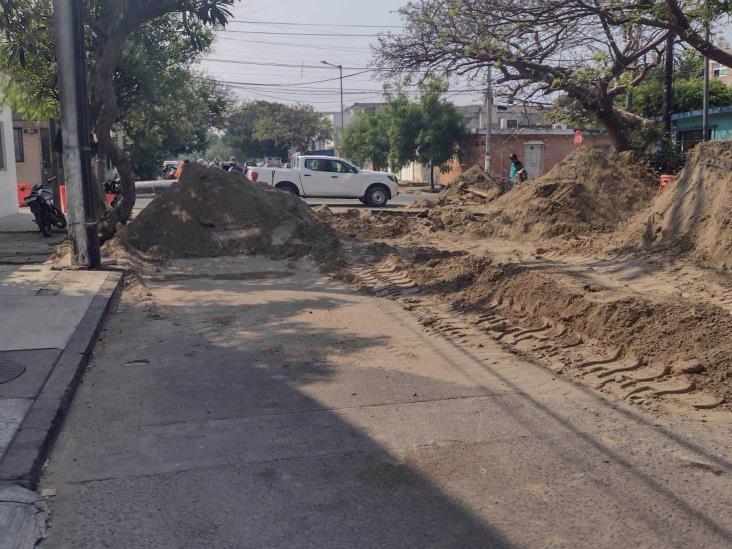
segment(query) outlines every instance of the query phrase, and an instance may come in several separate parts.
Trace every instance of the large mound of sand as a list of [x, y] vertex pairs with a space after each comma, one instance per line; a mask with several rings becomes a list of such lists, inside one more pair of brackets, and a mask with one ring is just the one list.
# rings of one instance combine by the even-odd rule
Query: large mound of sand
[[647, 206], [657, 188], [657, 180], [651, 171], [636, 162], [627, 153], [609, 157], [597, 149], [581, 147], [540, 178], [518, 185], [491, 203], [489, 212], [492, 216], [487, 231], [515, 238], [529, 236], [537, 238], [548, 238], [566, 235], [581, 235], [596, 231], [610, 231], [620, 222]]
[[283, 245], [294, 235], [300, 234], [317, 223], [306, 204], [297, 197], [251, 181], [240, 175], [225, 172], [219, 169], [190, 164], [183, 173], [180, 181], [155, 198], [128, 226], [121, 239], [127, 247], [152, 257], [200, 257], [269, 252], [273, 246]]
[[687, 253], [703, 264], [725, 270], [732, 269], [732, 143], [728, 142], [701, 143], [690, 152], [686, 165], [677, 181], [660, 193], [647, 210], [619, 229], [616, 241], [621, 243], [639, 245], [646, 248], [671, 247], [681, 252]]

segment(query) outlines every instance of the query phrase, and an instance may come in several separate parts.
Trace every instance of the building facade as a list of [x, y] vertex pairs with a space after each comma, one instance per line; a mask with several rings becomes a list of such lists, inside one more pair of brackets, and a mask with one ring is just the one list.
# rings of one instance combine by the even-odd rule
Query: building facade
[[[703, 140], [702, 110], [696, 110], [672, 115], [673, 131], [677, 145], [685, 152]], [[709, 133], [708, 138], [712, 140], [732, 140], [732, 106], [709, 108]]]
[[10, 109], [2, 107], [2, 97], [0, 97], [0, 218], [18, 212], [18, 199], [17, 195], [14, 141], [14, 136], [12, 116]]
[[51, 129], [48, 121], [25, 121], [16, 117], [13, 121], [13, 133], [18, 184], [32, 186], [46, 181], [55, 175], [55, 168], [53, 162]]
[[[540, 128], [503, 129], [493, 130], [491, 139], [490, 170], [491, 176], [507, 181], [511, 163], [510, 158], [511, 154], [517, 154], [527, 170], [530, 178], [535, 178], [545, 174], [570, 154], [578, 147], [575, 130], [560, 128]], [[484, 166], [486, 134], [484, 130], [476, 130], [465, 136], [461, 144], [459, 156], [449, 164], [449, 171], [443, 173], [436, 170], [435, 177], [437, 182], [443, 184], [450, 181], [472, 166]], [[606, 132], [587, 130], [581, 133], [582, 139], [581, 145], [597, 148], [607, 154], [613, 152], [612, 142]], [[421, 179], [425, 183], [429, 179]]]

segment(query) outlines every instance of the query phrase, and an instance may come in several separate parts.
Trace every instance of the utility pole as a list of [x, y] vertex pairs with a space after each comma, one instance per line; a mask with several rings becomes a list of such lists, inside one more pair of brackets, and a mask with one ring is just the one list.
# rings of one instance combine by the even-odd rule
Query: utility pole
[[673, 53], [675, 34], [670, 34], [666, 41], [664, 65], [663, 98], [662, 110], [663, 126], [663, 156], [664, 170], [669, 170], [671, 162], [672, 130], [672, 120], [671, 120], [673, 84]]
[[492, 115], [493, 103], [492, 78], [492, 73], [491, 68], [488, 68], [486, 80], [486, 96], [485, 103], [486, 115], [484, 119], [486, 123], [485, 152], [484, 165], [484, 170], [486, 174], [490, 175], [491, 171], [492, 142], [492, 127], [493, 119]]
[[101, 263], [91, 172], [91, 158], [86, 81], [86, 57], [81, 9], [81, 0], [53, 0], [54, 14], [54, 31], [56, 43], [56, 52], [59, 68], [59, 86], [61, 110], [64, 167], [69, 215], [69, 233], [74, 246], [74, 262], [78, 265], [96, 269]]
[[[704, 57], [703, 84], [703, 101], [702, 124], [703, 128], [702, 135], [702, 142], [708, 141], [710, 137], [709, 124], [709, 97], [710, 75], [710, 62], [708, 57], [705, 53]], [[705, 12], [705, 39], [708, 45], [711, 39], [710, 32], [709, 11], [708, 0], [704, 4]]]
[[341, 112], [340, 125], [340, 132], [341, 138], [344, 128], [344, 110], [343, 87], [343, 65], [337, 65], [330, 63], [325, 60], [321, 60], [322, 64], [330, 66], [339, 69], [340, 91], [340, 108]]

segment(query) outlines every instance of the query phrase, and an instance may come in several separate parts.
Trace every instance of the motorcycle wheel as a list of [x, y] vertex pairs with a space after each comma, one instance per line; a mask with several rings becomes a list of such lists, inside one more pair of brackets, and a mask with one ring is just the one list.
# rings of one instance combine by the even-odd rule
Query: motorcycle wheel
[[57, 228], [61, 229], [65, 229], [67, 226], [67, 220], [64, 215], [59, 209], [54, 207], [53, 216], [54, 220], [54, 224]]
[[50, 237], [53, 229], [53, 224], [51, 220], [49, 215], [44, 212], [40, 212], [40, 215], [36, 215], [37, 222], [40, 230], [42, 234], [46, 237]]

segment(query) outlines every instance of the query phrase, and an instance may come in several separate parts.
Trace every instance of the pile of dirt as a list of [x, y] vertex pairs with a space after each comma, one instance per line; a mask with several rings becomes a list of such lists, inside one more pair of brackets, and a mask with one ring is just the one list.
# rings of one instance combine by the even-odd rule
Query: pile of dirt
[[[436, 203], [440, 205], [467, 202], [465, 201], [484, 203], [493, 200], [502, 194], [503, 189], [499, 182], [488, 175], [478, 166], [473, 166], [464, 172], [448, 184], [439, 194], [437, 198]], [[472, 188], [479, 192], [473, 193], [468, 190]]]
[[381, 240], [397, 238], [418, 230], [412, 218], [398, 215], [398, 212], [391, 214], [374, 213], [363, 209], [351, 209], [341, 213], [334, 213], [326, 207], [316, 208], [316, 214], [322, 221], [333, 227], [342, 238], [349, 240], [353, 239], [364, 240]]
[[[663, 301], [627, 296], [611, 299], [580, 288], [571, 280], [562, 281], [537, 271], [511, 265], [501, 266], [484, 257], [477, 257], [470, 254], [418, 248], [400, 251], [382, 261], [383, 265], [404, 274], [418, 285], [424, 295], [435, 295], [451, 304], [455, 310], [480, 313], [491, 311], [499, 302], [504, 313], [522, 325], [538, 325], [547, 321], [564, 326], [570, 334], [580, 335], [583, 341], [594, 341], [607, 350], [620, 349], [626, 354], [637, 357], [643, 365], [659, 369], [666, 376], [685, 376], [699, 388], [704, 388], [732, 403], [732, 317], [724, 310], [714, 305], [687, 300]], [[693, 366], [682, 372], [675, 371], [674, 365], [682, 363]]]
[[529, 237], [544, 238], [578, 236], [598, 231], [609, 232], [621, 222], [647, 206], [657, 189], [657, 180], [652, 172], [633, 160], [628, 153], [609, 157], [595, 148], [580, 148], [543, 176], [517, 186], [494, 201], [489, 206], [490, 218], [484, 229], [486, 233], [515, 238]]
[[732, 270], [732, 142], [711, 142], [698, 145], [689, 154], [686, 165], [678, 179], [657, 196], [648, 209], [619, 228], [614, 238], [615, 244], [639, 246], [645, 248], [672, 248], [679, 252], [688, 254], [702, 264], [724, 270]]
[[302, 249], [298, 244], [311, 249], [314, 242], [325, 241], [328, 246], [337, 248], [337, 242], [332, 239], [323, 239], [323, 232], [329, 232], [314, 216], [305, 202], [294, 196], [261, 184], [252, 182], [240, 175], [192, 164], [184, 171], [180, 181], [155, 198], [127, 227], [119, 237], [124, 246], [152, 259], [162, 259], [180, 257], [204, 257], [241, 254], [272, 253], [283, 247], [289, 247], [293, 253]]

